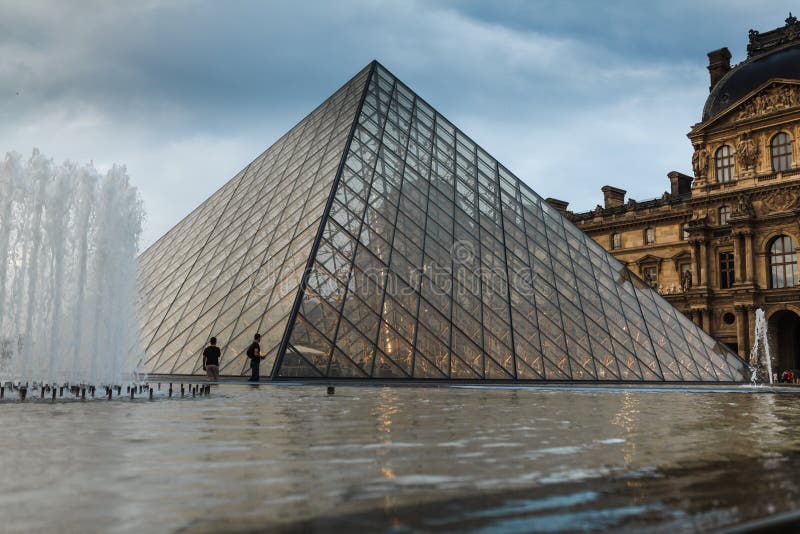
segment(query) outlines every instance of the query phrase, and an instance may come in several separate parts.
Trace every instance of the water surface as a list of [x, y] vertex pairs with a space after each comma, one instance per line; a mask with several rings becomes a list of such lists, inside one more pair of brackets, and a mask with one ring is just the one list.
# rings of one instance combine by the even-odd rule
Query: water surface
[[458, 531], [501, 532], [601, 530], [707, 531], [793, 510], [800, 504], [800, 397], [794, 394], [752, 393], [743, 388], [718, 391], [699, 389], [670, 390], [339, 386], [331, 397], [322, 386], [276, 385], [259, 386], [222, 385], [208, 398], [178, 400], [0, 404], [0, 513], [3, 531], [141, 532], [286, 531]]

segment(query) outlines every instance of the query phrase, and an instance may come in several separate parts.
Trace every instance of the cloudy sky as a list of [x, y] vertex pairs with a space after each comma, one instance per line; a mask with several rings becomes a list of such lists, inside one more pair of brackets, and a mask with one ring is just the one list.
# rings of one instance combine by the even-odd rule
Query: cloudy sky
[[601, 201], [601, 185], [621, 186], [639, 200], [658, 196], [669, 186], [665, 175], [672, 170], [690, 172], [691, 147], [685, 135], [698, 120], [708, 91], [707, 52], [727, 45], [737, 63], [745, 58], [748, 29], [768, 30], [783, 24], [792, 4], [775, 1], [516, 1], [494, 2], [400, 0], [395, 2], [356, 0], [275, 2], [162, 0], [64, 2], [0, 0], [0, 150], [29, 154], [34, 146], [58, 160], [92, 161], [102, 170], [114, 163], [125, 164], [144, 201], [148, 213], [142, 247], [152, 243], [372, 59], [378, 60], [541, 194], [569, 200], [571, 210], [588, 210]]

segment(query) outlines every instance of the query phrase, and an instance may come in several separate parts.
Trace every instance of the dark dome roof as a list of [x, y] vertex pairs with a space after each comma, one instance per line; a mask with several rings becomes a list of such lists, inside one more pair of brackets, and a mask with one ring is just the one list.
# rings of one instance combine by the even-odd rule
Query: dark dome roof
[[723, 77], [712, 90], [704, 106], [702, 121], [704, 122], [720, 113], [726, 108], [772, 78], [778, 78], [800, 80], [800, 43], [795, 42], [787, 46], [782, 47], [768, 53], [750, 58], [736, 66]]

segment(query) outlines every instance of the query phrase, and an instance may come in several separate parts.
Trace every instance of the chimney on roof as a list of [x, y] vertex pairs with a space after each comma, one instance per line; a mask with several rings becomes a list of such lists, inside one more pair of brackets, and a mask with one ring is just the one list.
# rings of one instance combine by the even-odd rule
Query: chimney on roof
[[671, 185], [671, 196], [678, 196], [688, 194], [691, 192], [691, 188], [693, 177], [684, 174], [676, 171], [672, 171], [667, 174]]
[[731, 54], [727, 47], [723, 47], [723, 48], [709, 52], [707, 55], [709, 59], [708, 69], [710, 74], [710, 86], [709, 91], [711, 91], [725, 74], [731, 70], [730, 60], [731, 58]]
[[546, 198], [546, 200], [549, 204], [563, 215], [567, 216], [567, 209], [569, 202], [553, 198]]
[[604, 185], [601, 189], [604, 196], [604, 207], [608, 209], [621, 206], [624, 204], [626, 191], [609, 185]]

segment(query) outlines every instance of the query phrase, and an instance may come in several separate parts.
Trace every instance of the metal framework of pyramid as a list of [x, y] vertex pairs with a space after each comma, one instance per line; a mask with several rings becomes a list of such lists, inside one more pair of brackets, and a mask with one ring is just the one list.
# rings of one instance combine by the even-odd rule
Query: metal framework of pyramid
[[378, 63], [374, 61], [140, 256], [141, 340], [145, 348], [145, 370], [152, 373], [201, 374], [201, 352], [210, 337], [217, 336], [222, 349], [221, 374], [244, 375], [249, 365], [244, 352], [257, 331], [262, 334], [263, 370], [274, 378], [315, 378], [573, 381], [742, 381], [745, 364], [736, 354], [712, 339]]

